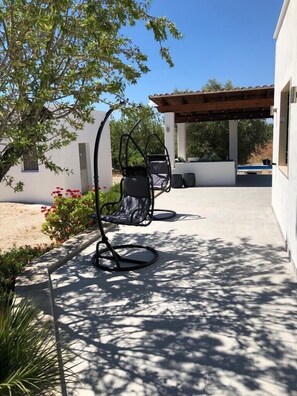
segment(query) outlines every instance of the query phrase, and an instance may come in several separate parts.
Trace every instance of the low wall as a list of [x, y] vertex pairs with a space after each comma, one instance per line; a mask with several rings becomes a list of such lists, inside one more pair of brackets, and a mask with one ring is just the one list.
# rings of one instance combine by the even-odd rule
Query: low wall
[[209, 162], [195, 162], [175, 163], [175, 166], [171, 173], [175, 174], [194, 173], [196, 180], [196, 186], [231, 186], [236, 184], [236, 166], [235, 161], [211, 161]]

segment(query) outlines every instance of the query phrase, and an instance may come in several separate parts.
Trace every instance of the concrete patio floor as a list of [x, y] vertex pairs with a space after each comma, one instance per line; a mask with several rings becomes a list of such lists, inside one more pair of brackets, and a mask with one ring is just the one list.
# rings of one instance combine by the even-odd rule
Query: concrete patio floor
[[276, 396], [297, 395], [297, 315], [296, 282], [293, 269], [286, 254], [282, 237], [272, 211], [270, 177], [240, 179], [237, 187], [219, 187], [176, 189], [157, 198], [155, 207], [171, 209], [178, 213], [172, 221], [154, 222], [148, 227], [118, 227], [107, 235], [113, 243], [140, 243], [155, 247], [159, 253], [159, 260], [151, 266], [137, 271], [125, 273], [109, 273], [96, 269], [90, 262], [95, 250], [95, 243], [52, 274], [56, 315], [61, 336], [68, 343], [75, 358], [77, 378], [66, 384], [65, 394], [73, 396], [112, 395], [163, 396], [167, 395]]

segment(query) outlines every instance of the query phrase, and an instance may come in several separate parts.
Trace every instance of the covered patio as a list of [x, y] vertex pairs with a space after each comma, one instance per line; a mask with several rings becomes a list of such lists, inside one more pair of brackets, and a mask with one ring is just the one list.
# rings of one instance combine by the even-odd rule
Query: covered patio
[[[92, 266], [91, 258], [95, 250], [95, 242], [69, 259], [64, 251], [64, 262], [57, 266], [57, 256], [47, 256], [46, 265], [52, 264], [50, 274], [54, 312], [58, 336], [70, 345], [75, 364], [74, 370], [77, 376], [67, 380], [63, 389], [64, 395], [79, 396], [120, 395], [154, 396], [158, 395], [265, 396], [291, 396], [297, 394], [297, 354], [296, 347], [297, 319], [296, 284], [293, 270], [286, 253], [284, 243], [271, 208], [271, 187], [266, 183], [255, 187], [253, 175], [249, 175], [236, 187], [214, 187], [174, 189], [158, 198], [158, 206], [175, 210], [178, 216], [170, 221], [155, 221], [148, 227], [116, 227], [108, 233], [110, 240], [117, 243], [128, 242], [143, 243], [155, 247], [159, 253], [159, 260], [151, 266], [138, 271], [126, 273], [107, 273]], [[18, 291], [35, 288], [37, 296], [41, 299], [45, 282], [39, 284], [29, 275], [28, 285], [23, 282]]]
[[192, 122], [216, 121], [229, 120], [229, 153], [228, 158], [218, 161], [201, 164], [198, 160], [193, 159], [188, 160], [188, 164], [176, 164], [176, 170], [172, 173], [185, 172], [192, 172], [196, 174], [196, 179], [197, 185], [234, 185], [236, 180], [236, 167], [238, 163], [238, 120], [245, 119], [258, 119], [271, 118], [273, 115], [274, 86], [262, 86], [210, 92], [204, 91], [169, 94], [151, 95], [150, 100], [155, 103], [159, 112], [164, 114], [165, 122], [165, 143], [169, 153], [174, 168], [175, 164], [175, 130], [177, 130], [177, 156], [187, 160], [186, 150], [187, 145], [186, 138], [186, 123]]

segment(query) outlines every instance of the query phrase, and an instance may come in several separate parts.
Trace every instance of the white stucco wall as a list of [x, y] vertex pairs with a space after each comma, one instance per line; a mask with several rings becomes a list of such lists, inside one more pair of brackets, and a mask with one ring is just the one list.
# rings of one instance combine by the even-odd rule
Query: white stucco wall
[[234, 186], [236, 183], [236, 163], [233, 161], [214, 161], [212, 162], [186, 162], [176, 163], [174, 170], [171, 172], [174, 174], [195, 173], [195, 178], [196, 186]]
[[167, 148], [172, 168], [173, 166], [174, 168], [175, 160], [175, 117], [174, 113], [165, 113], [164, 116], [164, 124], [165, 122], [164, 129], [165, 127], [164, 136], [164, 140], [166, 148]]
[[[67, 189], [77, 189], [82, 190], [81, 174], [79, 154], [79, 143], [85, 143], [87, 158], [87, 170], [84, 175], [87, 179], [84, 184], [87, 183], [91, 190], [94, 184], [93, 167], [93, 154], [96, 135], [100, 123], [105, 116], [105, 112], [97, 111], [93, 111], [94, 124], [85, 124], [84, 129], [78, 132], [78, 138], [68, 146], [59, 150], [53, 150], [50, 155], [53, 161], [63, 168], [68, 168], [72, 170], [71, 174], [64, 173], [56, 174], [48, 170], [42, 165], [39, 166], [39, 171], [25, 172], [22, 171], [22, 165], [12, 167], [8, 174], [14, 177], [16, 181], [23, 181], [25, 185], [23, 192], [14, 193], [12, 189], [0, 183], [0, 201], [22, 202], [35, 203], [52, 203], [52, 198], [51, 193], [57, 186]], [[104, 187], [109, 188], [112, 184], [112, 174], [111, 151], [109, 128], [109, 124], [107, 121], [102, 135], [99, 154], [99, 179], [100, 187]]]
[[297, 103], [290, 103], [288, 165], [288, 175], [283, 174], [279, 166], [279, 160], [278, 156], [279, 144], [280, 104], [280, 100], [281, 92], [288, 83], [293, 87], [297, 86], [297, 0], [285, 0], [275, 34], [276, 44], [275, 76], [274, 119], [274, 124], [273, 161], [277, 164], [274, 168], [273, 173], [272, 205], [293, 261], [297, 265], [297, 159]]

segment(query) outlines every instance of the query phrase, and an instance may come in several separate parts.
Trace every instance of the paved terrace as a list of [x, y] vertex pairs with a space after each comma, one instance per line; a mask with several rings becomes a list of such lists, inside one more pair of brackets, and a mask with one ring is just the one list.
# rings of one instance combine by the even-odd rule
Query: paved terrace
[[[108, 233], [109, 239], [116, 243], [141, 243], [155, 247], [159, 252], [159, 260], [151, 266], [134, 272], [124, 273], [107, 273], [93, 267], [90, 261], [95, 249], [94, 243], [52, 274], [55, 308], [60, 332], [70, 345], [75, 358], [77, 378], [66, 386], [67, 394], [75, 396], [120, 395], [155, 396], [161, 395], [262, 396], [276, 396], [297, 395], [297, 318], [296, 285], [293, 269], [284, 248], [284, 243], [271, 208], [270, 176], [241, 176], [237, 187], [224, 187], [176, 189], [157, 198], [156, 207], [176, 210], [178, 216], [170, 221], [152, 223], [149, 227], [122, 227]], [[252, 181], [246, 186], [246, 180]]]

